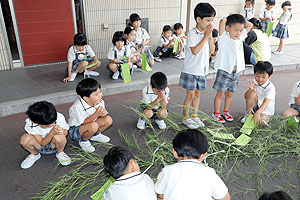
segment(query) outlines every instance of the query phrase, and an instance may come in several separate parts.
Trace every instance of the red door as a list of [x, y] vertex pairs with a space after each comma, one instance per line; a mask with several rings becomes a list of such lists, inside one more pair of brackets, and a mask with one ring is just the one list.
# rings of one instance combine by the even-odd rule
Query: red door
[[19, 33], [25, 65], [29, 65], [59, 61], [66, 60], [66, 56], [68, 48], [73, 42], [74, 31], [71, 4], [71, 0], [13, 0], [15, 12]]

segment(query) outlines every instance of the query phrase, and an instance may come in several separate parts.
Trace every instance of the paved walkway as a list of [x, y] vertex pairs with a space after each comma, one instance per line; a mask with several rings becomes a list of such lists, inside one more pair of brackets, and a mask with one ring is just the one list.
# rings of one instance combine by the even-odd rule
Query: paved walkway
[[[25, 68], [6, 71], [0, 71], [0, 89], [1, 93], [0, 98], [0, 117], [22, 112], [26, 111], [27, 107], [35, 101], [46, 100], [51, 102], [57, 105], [74, 101], [76, 97], [75, 89], [78, 82], [83, 79], [83, 75], [79, 75], [73, 83], [63, 83], [62, 80], [65, 74], [65, 68], [66, 64], [57, 64], [48, 66]], [[183, 62], [172, 58], [166, 59], [161, 63], [156, 63], [153, 67], [153, 71], [149, 72], [142, 71], [139, 69], [135, 70], [132, 76], [132, 83], [124, 84], [122, 80], [111, 80], [105, 67], [108, 61], [103, 59], [101, 67], [97, 70], [101, 76], [93, 77], [101, 83], [104, 95], [116, 94], [133, 91], [140, 90], [148, 84], [149, 78], [153, 72], [162, 71], [167, 74], [169, 80], [169, 84], [178, 84], [179, 76], [183, 66]], [[284, 51], [284, 55], [272, 55], [271, 62], [275, 67], [275, 71], [291, 70], [300, 68], [300, 44], [295, 44], [293, 45], [286, 45]], [[245, 71], [241, 74], [245, 75], [254, 73], [252, 67], [247, 67]], [[211, 79], [215, 77], [215, 72], [211, 69], [207, 78]], [[276, 48], [274, 45], [272, 49]]]

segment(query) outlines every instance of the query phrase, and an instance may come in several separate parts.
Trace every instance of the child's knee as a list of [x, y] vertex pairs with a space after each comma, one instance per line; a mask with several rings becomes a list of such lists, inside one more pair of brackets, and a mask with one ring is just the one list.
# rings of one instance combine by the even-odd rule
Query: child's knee
[[83, 66], [87, 66], [89, 64], [88, 61], [82, 61], [80, 64]]
[[57, 144], [66, 144], [67, 141], [65, 136], [63, 135], [54, 135], [53, 138], [53, 142]]
[[105, 125], [110, 126], [111, 126], [113, 122], [112, 118], [108, 115], [106, 116], [105, 117]]
[[154, 60], [152, 60], [147, 63], [151, 66], [154, 65], [155, 61], [154, 63]]
[[225, 97], [228, 98], [232, 98], [233, 94], [234, 93], [228, 91], [225, 93]]
[[168, 117], [168, 114], [167, 109], [165, 109], [161, 108], [160, 110], [159, 108], [158, 114], [159, 118], [163, 119]]
[[89, 131], [93, 133], [96, 133], [98, 130], [99, 125], [95, 122], [91, 122], [89, 125]]
[[153, 115], [153, 111], [150, 109], [145, 109], [143, 112], [143, 113], [147, 119], [151, 118]]
[[32, 144], [32, 143], [35, 138], [31, 135], [26, 133], [27, 134], [22, 135], [20, 139], [20, 143], [22, 146], [26, 146]]
[[247, 100], [251, 100], [259, 98], [258, 97], [257, 93], [255, 91], [251, 91], [251, 92], [246, 95], [245, 94], [245, 99]]
[[97, 62], [96, 67], [100, 67], [101, 63], [102, 62], [98, 60], [98, 64]]
[[226, 94], [223, 92], [217, 91], [216, 96], [218, 98], [224, 98], [222, 97]]
[[114, 72], [116, 72], [118, 69], [117, 65], [114, 63], [110, 63], [109, 65], [109, 69]]

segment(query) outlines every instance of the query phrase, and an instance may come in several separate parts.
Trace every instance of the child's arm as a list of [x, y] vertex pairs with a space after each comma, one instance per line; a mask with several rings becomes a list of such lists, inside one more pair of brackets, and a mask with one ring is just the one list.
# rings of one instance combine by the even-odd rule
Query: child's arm
[[121, 61], [117, 59], [111, 60], [113, 59], [110, 59], [110, 63], [115, 63], [116, 64], [120, 62]]
[[253, 119], [256, 124], [259, 124], [261, 121], [261, 117], [260, 117], [262, 112], [266, 109], [271, 99], [267, 98], [265, 98], [262, 104], [259, 108], [255, 113], [252, 119]]
[[221, 36], [225, 30], [227, 19], [228, 18], [224, 18], [220, 20], [219, 25], [219, 35]]
[[147, 44], [151, 41], [148, 39], [145, 40], [145, 41], [141, 43], [143, 47], [147, 45], [149, 45]]
[[68, 62], [68, 76], [63, 79], [63, 80], [66, 84], [70, 79], [71, 77], [72, 63], [72, 62]]
[[94, 113], [90, 116], [86, 118], [82, 124], [83, 125], [87, 124], [94, 121], [95, 120], [99, 117], [105, 117], [107, 114], [107, 112], [105, 108], [101, 106], [99, 106]]
[[49, 133], [45, 138], [41, 138], [43, 137], [40, 135], [33, 135], [40, 145], [44, 146], [50, 143], [53, 138], [53, 136], [62, 134], [66, 136], [67, 134], [67, 130], [63, 129], [59, 126], [57, 125], [53, 125], [53, 127]]
[[165, 48], [170, 48], [168, 47], [173, 46], [172, 43], [176, 41], [176, 38], [172, 38], [174, 39], [170, 40], [168, 44], [163, 44], [164, 49]]
[[159, 94], [159, 95], [161, 99], [161, 106], [164, 110], [167, 106], [167, 101], [165, 95], [165, 91], [161, 91]]
[[246, 21], [244, 28], [245, 28], [247, 33], [250, 31], [253, 26], [254, 25], [250, 22]]
[[295, 97], [295, 103], [296, 105], [300, 105], [300, 93], [298, 97]]
[[163, 200], [164, 198], [164, 194], [157, 194], [157, 200]]
[[245, 100], [246, 98], [250, 92], [254, 91], [254, 89], [258, 86], [252, 81], [251, 80], [248, 84], [248, 89], [245, 93], [244, 96]]
[[207, 27], [204, 33], [204, 37], [202, 39], [196, 46], [192, 47], [190, 47], [191, 50], [194, 55], [197, 55], [203, 47], [208, 39], [209, 39], [210, 36], [211, 38], [212, 31], [212, 27], [211, 25]]

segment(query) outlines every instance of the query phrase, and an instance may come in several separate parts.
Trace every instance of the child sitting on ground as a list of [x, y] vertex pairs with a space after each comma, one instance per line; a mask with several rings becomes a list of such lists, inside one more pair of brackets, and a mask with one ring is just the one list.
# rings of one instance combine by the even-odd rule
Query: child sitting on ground
[[70, 127], [69, 132], [70, 138], [74, 141], [78, 141], [81, 148], [86, 152], [94, 152], [95, 148], [91, 145], [90, 141], [103, 142], [109, 142], [110, 138], [102, 134], [100, 134], [112, 125], [112, 118], [108, 114], [105, 108], [105, 104], [102, 97], [101, 85], [95, 80], [91, 78], [87, 78], [79, 82], [76, 88], [76, 92], [79, 96], [77, 100], [74, 103], [69, 109], [69, 123]]
[[265, 0], [266, 7], [263, 9], [261, 11], [259, 15], [259, 19], [261, 20], [262, 26], [263, 31], [266, 32], [268, 25], [268, 23], [274, 20], [275, 18], [274, 19], [275, 14], [273, 8], [275, 5], [275, 0]]
[[300, 116], [300, 81], [296, 82], [298, 83], [295, 83], [292, 89], [291, 96], [291, 100], [290, 98], [289, 105], [291, 107], [284, 111], [283, 116], [287, 117], [292, 116]]
[[138, 164], [134, 158], [133, 154], [127, 150], [121, 147], [116, 146], [110, 149], [105, 157], [104, 156], [103, 162], [105, 170], [116, 180], [113, 184], [109, 186], [108, 190], [104, 194], [104, 200], [142, 200], [156, 200], [156, 196], [154, 190], [154, 184], [151, 178], [147, 174], [141, 173]]
[[163, 168], [158, 176], [158, 179], [155, 185], [155, 191], [159, 200], [188, 200], [209, 199], [230, 200], [230, 196], [227, 187], [221, 179], [216, 173], [215, 170], [207, 166], [202, 163], [208, 151], [208, 142], [206, 136], [198, 130], [189, 129], [179, 132], [172, 141], [173, 145], [173, 149], [172, 149], [174, 157], [179, 161], [172, 165], [167, 166]]
[[[100, 66], [101, 64], [91, 47], [87, 44], [87, 40], [85, 35], [81, 33], [77, 33], [74, 37], [74, 44], [70, 47], [67, 55], [68, 65], [66, 69], [68, 76], [62, 80], [65, 82], [72, 81], [74, 81], [77, 75], [77, 73], [81, 73], [84, 72], [84, 75], [91, 76], [97, 76], [100, 74], [97, 72], [92, 70]], [[90, 68], [86, 70], [85, 67], [96, 62], [96, 64]]]
[[180, 60], [181, 60], [185, 58], [185, 42], [187, 38], [188, 37], [184, 35], [183, 25], [181, 23], [178, 23], [174, 24], [174, 29], [173, 38], [176, 38], [178, 41], [178, 46], [176, 54], [174, 57]]
[[244, 95], [244, 97], [246, 100], [246, 113], [240, 122], [245, 123], [247, 119], [249, 114], [253, 114], [253, 119], [256, 124], [267, 124], [269, 120], [270, 116], [274, 115], [275, 105], [275, 100], [276, 92], [273, 83], [269, 80], [273, 73], [273, 67], [271, 63], [267, 61], [259, 61], [254, 67], [254, 80], [248, 83], [249, 88]]
[[277, 191], [275, 192], [271, 192], [273, 193], [266, 192], [260, 196], [261, 197], [257, 200], [293, 200], [291, 196], [287, 193], [283, 191]]
[[141, 65], [140, 54], [141, 50], [142, 52], [143, 47], [139, 48], [141, 49], [136, 49], [137, 46], [136, 45], [134, 41], [136, 36], [136, 30], [131, 26], [127, 26], [124, 31], [124, 33], [126, 40], [126, 44], [129, 48], [131, 52], [130, 58], [130, 62], [133, 63], [133, 69], [135, 65], [140, 68], [141, 68], [142, 64]]
[[245, 5], [240, 14], [245, 18], [245, 20], [249, 21], [250, 19], [254, 17], [255, 11], [254, 7], [255, 1], [256, 0], [245, 0]]
[[172, 30], [171, 26], [167, 25], [166, 24], [163, 28], [161, 37], [158, 42], [158, 46], [153, 54], [154, 56], [154, 60], [157, 62], [162, 62], [161, 58], [166, 57], [171, 57], [173, 53], [173, 46], [176, 39], [172, 37]]
[[128, 63], [131, 72], [132, 64], [130, 61], [131, 50], [130, 50], [129, 46], [125, 45], [126, 43], [126, 39], [123, 32], [122, 31], [118, 31], [114, 33], [112, 41], [113, 45], [109, 50], [108, 55], [108, 59], [110, 59], [110, 63], [108, 64], [107, 69], [110, 71], [110, 75], [112, 79], [117, 80], [121, 74], [122, 77], [121, 63], [122, 64]]
[[55, 108], [51, 103], [45, 101], [41, 101], [30, 105], [26, 113], [28, 117], [25, 121], [25, 129], [26, 133], [20, 137], [20, 142], [21, 146], [31, 154], [21, 163], [21, 168], [26, 169], [31, 167], [41, 156], [41, 154], [52, 154], [56, 153], [56, 157], [59, 161], [61, 165], [65, 166], [70, 164], [71, 160], [64, 151], [67, 141], [66, 136], [67, 136], [69, 127], [63, 115], [57, 112]]
[[[160, 129], [165, 129], [166, 125], [163, 119], [168, 117], [168, 112], [166, 108], [170, 100], [170, 90], [167, 86], [167, 78], [165, 74], [161, 72], [156, 72], [151, 76], [150, 80], [150, 84], [143, 89], [142, 92], [143, 98], [143, 102], [140, 106], [141, 111], [146, 118], [149, 119], [153, 118]], [[142, 130], [146, 128], [145, 127], [146, 120], [142, 116], [138, 118], [137, 128]]]

